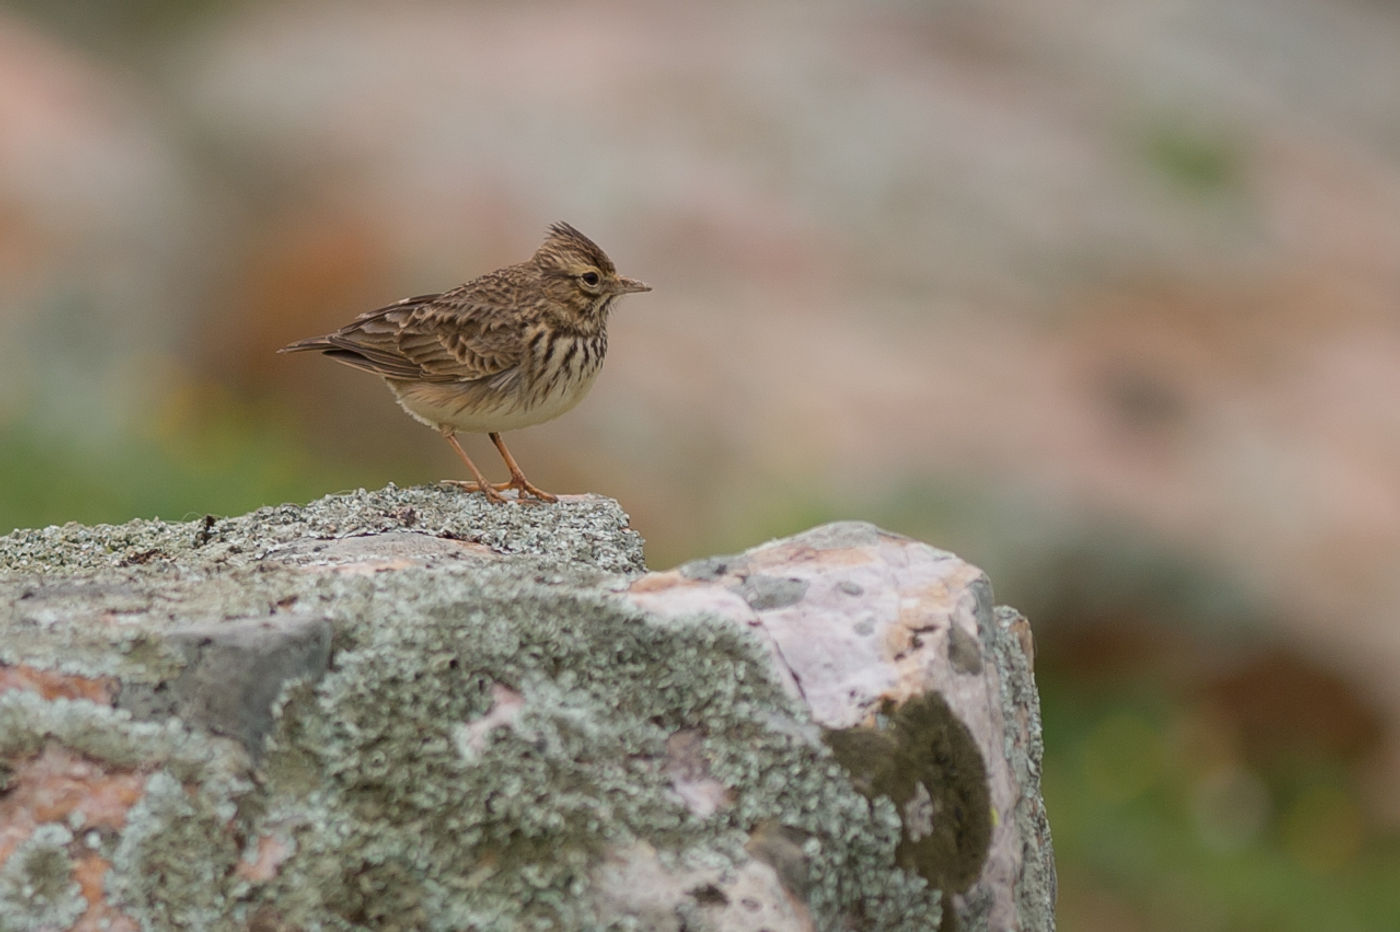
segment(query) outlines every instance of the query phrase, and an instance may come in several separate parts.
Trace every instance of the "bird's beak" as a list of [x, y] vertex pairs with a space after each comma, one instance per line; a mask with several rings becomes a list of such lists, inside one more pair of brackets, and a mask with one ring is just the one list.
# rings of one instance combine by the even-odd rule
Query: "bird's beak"
[[614, 291], [619, 294], [647, 292], [652, 290], [651, 286], [641, 281], [619, 276], [614, 287]]

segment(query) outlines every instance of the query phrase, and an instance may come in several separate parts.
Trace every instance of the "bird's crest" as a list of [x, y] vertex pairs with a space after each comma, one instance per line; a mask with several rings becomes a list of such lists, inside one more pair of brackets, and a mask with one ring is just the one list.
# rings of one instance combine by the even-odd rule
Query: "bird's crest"
[[559, 221], [549, 227], [548, 235], [536, 254], [537, 261], [549, 261], [553, 264], [566, 268], [581, 262], [596, 267], [602, 272], [615, 273], [616, 269], [612, 261], [598, 245], [567, 222]]

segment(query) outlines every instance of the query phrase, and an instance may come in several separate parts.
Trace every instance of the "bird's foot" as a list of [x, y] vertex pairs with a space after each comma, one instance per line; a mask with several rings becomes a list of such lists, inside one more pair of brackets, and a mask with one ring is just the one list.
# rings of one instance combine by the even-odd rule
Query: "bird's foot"
[[441, 483], [457, 487], [466, 493], [481, 492], [491, 503], [505, 503], [507, 499], [499, 491], [511, 487], [509, 483], [494, 484], [489, 482], [481, 483], [474, 480], [466, 480], [444, 479]]
[[512, 475], [511, 480], [496, 487], [502, 490], [513, 488], [517, 490], [517, 500], [522, 502], [533, 499], [543, 503], [553, 503], [558, 501], [558, 496], [543, 490], [530, 483], [522, 473], [517, 472]]
[[529, 482], [524, 476], [520, 475], [508, 481], [499, 483], [481, 483], [474, 480], [460, 480], [450, 479], [440, 480], [445, 484], [453, 485], [468, 493], [481, 492], [492, 503], [503, 503], [511, 500], [499, 493], [514, 489], [517, 493], [515, 500], [519, 503], [538, 501], [544, 503], [553, 503], [558, 501], [558, 496], [541, 489]]

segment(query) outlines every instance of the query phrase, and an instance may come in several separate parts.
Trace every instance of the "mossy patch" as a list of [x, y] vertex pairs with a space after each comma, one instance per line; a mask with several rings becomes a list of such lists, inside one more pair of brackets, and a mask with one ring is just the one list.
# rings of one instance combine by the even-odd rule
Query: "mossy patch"
[[901, 814], [902, 833], [895, 857], [900, 866], [926, 879], [932, 885], [955, 893], [967, 889], [979, 876], [991, 841], [992, 815], [986, 768], [974, 738], [938, 693], [930, 693], [884, 711], [887, 721], [881, 726], [828, 731], [825, 738], [837, 758], [851, 773], [857, 787], [869, 797], [890, 799]]

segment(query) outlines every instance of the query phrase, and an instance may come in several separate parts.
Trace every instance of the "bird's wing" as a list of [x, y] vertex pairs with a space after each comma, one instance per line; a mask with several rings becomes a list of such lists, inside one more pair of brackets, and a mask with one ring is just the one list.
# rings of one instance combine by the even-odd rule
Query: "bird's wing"
[[497, 376], [517, 366], [523, 355], [523, 323], [504, 300], [493, 300], [499, 292], [464, 285], [443, 294], [412, 297], [364, 314], [346, 326], [325, 337], [291, 345], [288, 349], [318, 349], [340, 362], [390, 378], [437, 382], [468, 381]]

